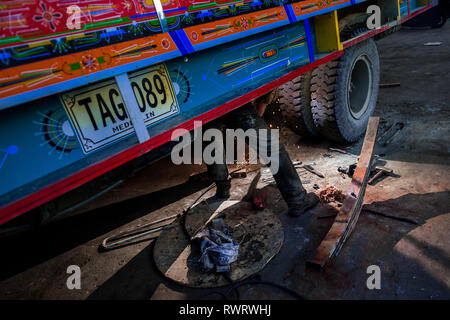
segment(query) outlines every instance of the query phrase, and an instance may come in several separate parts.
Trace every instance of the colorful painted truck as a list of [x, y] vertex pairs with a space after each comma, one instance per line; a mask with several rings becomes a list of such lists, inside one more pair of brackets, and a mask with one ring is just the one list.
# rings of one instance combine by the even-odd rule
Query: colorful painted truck
[[[53, 203], [63, 195], [106, 177], [111, 181], [113, 173], [133, 162], [132, 168], [169, 153], [172, 132], [178, 128], [193, 129], [195, 121], [209, 122], [278, 87], [283, 111], [293, 128], [308, 134], [320, 134], [335, 140], [353, 141], [362, 134], [377, 97], [379, 73], [378, 55], [373, 37], [378, 37], [397, 29], [401, 23], [437, 4], [430, 0], [227, 0], [0, 0], [0, 225], [29, 212], [35, 212], [40, 222], [69, 211], [87, 199], [80, 199], [64, 207]], [[374, 29], [366, 27], [367, 8], [372, 5], [380, 7], [379, 26]]]

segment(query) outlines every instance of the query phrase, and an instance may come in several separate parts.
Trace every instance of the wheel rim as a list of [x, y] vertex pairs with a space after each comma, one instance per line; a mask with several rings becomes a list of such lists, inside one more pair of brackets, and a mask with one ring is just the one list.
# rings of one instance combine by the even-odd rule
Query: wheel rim
[[349, 111], [353, 118], [360, 119], [365, 113], [369, 107], [370, 99], [372, 92], [372, 80], [373, 82], [372, 70], [370, 61], [366, 55], [360, 55], [354, 62], [351, 71], [347, 88], [348, 88], [347, 95], [347, 103]]

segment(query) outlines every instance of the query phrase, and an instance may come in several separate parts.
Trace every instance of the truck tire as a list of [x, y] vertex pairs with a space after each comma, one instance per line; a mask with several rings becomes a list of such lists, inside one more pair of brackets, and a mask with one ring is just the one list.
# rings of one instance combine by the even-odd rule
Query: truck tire
[[312, 115], [310, 103], [310, 89], [311, 71], [304, 74], [291, 80], [279, 87], [278, 94], [281, 113], [289, 128], [294, 132], [302, 136], [314, 137], [318, 137], [319, 133], [315, 127]]
[[378, 51], [374, 39], [368, 39], [345, 50], [344, 54], [338, 59], [318, 67], [312, 71], [311, 84], [311, 106], [314, 123], [321, 135], [336, 142], [355, 142], [364, 134], [368, 120], [375, 109], [378, 93], [380, 70]]

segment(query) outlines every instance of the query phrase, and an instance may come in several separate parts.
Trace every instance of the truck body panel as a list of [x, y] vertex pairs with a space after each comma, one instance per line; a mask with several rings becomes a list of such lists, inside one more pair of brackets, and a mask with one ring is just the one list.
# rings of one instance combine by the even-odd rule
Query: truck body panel
[[[3, 19], [8, 11], [17, 13], [9, 22], [10, 28], [1, 28], [0, 54], [0, 225], [34, 208], [172, 140], [174, 131], [181, 128], [191, 130], [200, 123], [205, 124], [258, 97], [301, 74], [340, 56], [345, 48], [390, 29], [433, 6], [434, 2], [390, 0], [383, 15], [382, 26], [342, 43], [339, 38], [338, 9], [361, 5], [361, 1], [326, 1], [310, 0], [298, 2], [250, 1], [213, 2], [167, 1], [162, 3], [163, 11], [157, 11], [151, 0], [133, 1], [94, 1], [85, 6], [80, 1], [70, 1], [59, 7], [59, 1], [27, 1], [18, 12], [17, 1], [5, 1], [6, 8], [0, 15]], [[70, 10], [64, 11], [68, 4], [81, 8], [82, 30], [70, 29]], [[125, 88], [117, 81], [122, 76], [127, 78], [135, 97], [130, 104], [123, 96]], [[22, 16], [21, 9], [32, 10], [34, 15]], [[138, 122], [147, 134], [137, 136]]]

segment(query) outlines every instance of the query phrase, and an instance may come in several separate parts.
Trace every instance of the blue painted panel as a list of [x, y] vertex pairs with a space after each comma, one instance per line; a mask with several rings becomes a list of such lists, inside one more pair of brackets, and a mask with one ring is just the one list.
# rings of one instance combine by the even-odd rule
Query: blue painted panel
[[[177, 115], [148, 127], [150, 137], [157, 135], [199, 114], [205, 112], [276, 79], [290, 71], [309, 63], [309, 56], [303, 21], [210, 49], [172, 60], [166, 63], [173, 85], [181, 112]], [[115, 155], [138, 143], [134, 131], [120, 140], [87, 155], [82, 152], [74, 130], [60, 101], [59, 96], [54, 96], [43, 99], [0, 112], [0, 206], [31, 193], [49, 184], [60, 180], [86, 167]]]
[[[179, 97], [178, 101], [182, 103], [182, 110], [188, 110], [203, 105], [218, 105], [267, 83], [269, 79], [274, 79], [286, 73], [286, 69], [299, 67], [309, 62], [308, 48], [303, 23], [297, 23], [290, 26], [256, 36], [237, 41], [225, 46], [195, 53], [189, 56], [187, 62], [182, 59], [176, 59], [165, 64], [175, 75], [179, 73], [178, 79], [184, 78], [182, 83], [175, 85], [175, 90], [187, 87], [186, 80], [192, 87], [181, 91], [190, 94], [190, 99], [186, 100], [184, 95]], [[276, 59], [264, 59], [262, 56], [266, 51], [272, 53], [276, 52]], [[208, 89], [203, 91], [204, 87]]]
[[0, 140], [0, 194], [3, 194], [35, 179], [48, 174], [57, 169], [68, 165], [84, 157], [72, 127], [57, 97], [46, 100], [36, 106], [28, 105], [6, 110], [1, 113]]
[[267, 25], [236, 33], [231, 34], [220, 38], [197, 44], [193, 46], [196, 51], [204, 50], [205, 49], [224, 44], [226, 42], [232, 41], [244, 38], [247, 38], [257, 33], [262, 32], [276, 28], [286, 25], [290, 23], [288, 19], [280, 21]]
[[304, 22], [305, 31], [307, 39], [309, 55], [310, 61], [311, 63], [315, 61], [314, 54], [315, 50], [313, 46], [313, 41], [311, 29], [310, 24], [308, 19], [305, 19]]
[[288, 16], [289, 21], [292, 23], [296, 22], [297, 20], [296, 16], [292, 7], [289, 3], [288, 5], [284, 5], [284, 7]]
[[418, 10], [426, 6], [424, 5], [420, 5], [417, 0], [410, 0], [410, 11], [413, 12]]
[[408, 4], [407, 0], [404, 0], [403, 3], [400, 3], [400, 16], [403, 17], [408, 15]]

